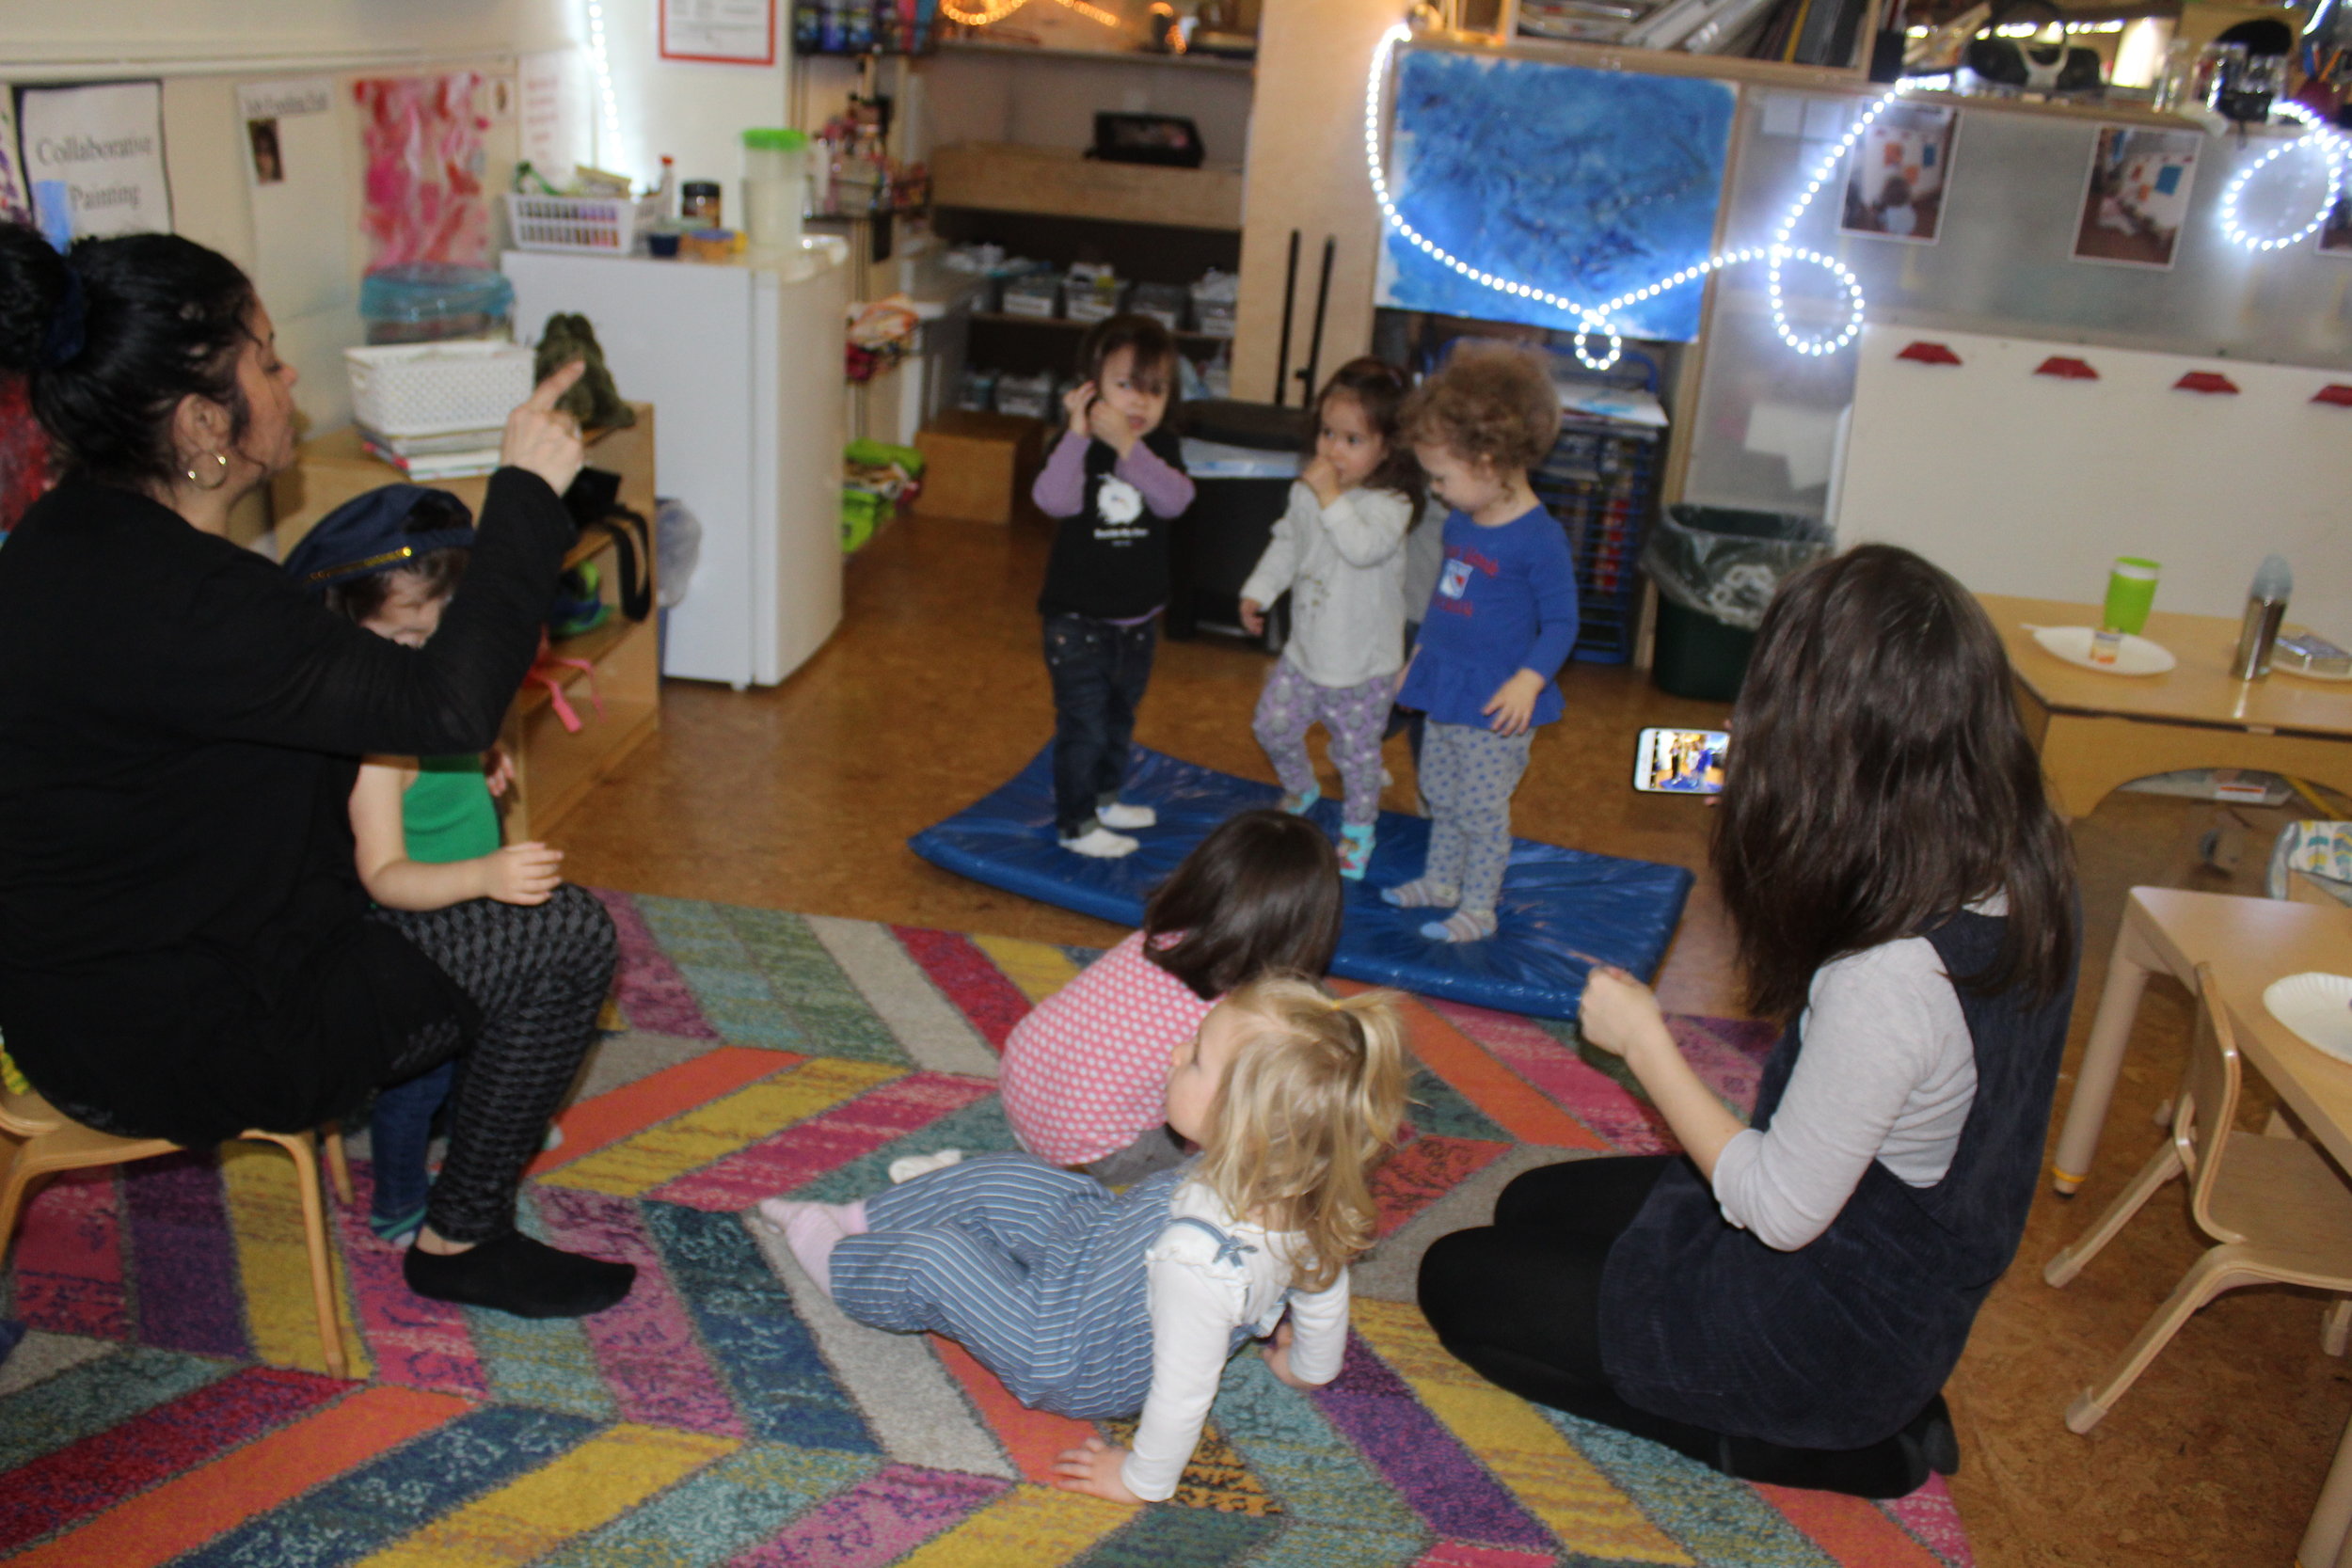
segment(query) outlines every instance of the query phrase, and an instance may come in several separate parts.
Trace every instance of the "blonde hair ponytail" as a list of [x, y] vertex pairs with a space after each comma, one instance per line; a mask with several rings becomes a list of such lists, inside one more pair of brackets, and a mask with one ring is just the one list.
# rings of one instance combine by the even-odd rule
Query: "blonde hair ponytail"
[[1215, 1121], [1197, 1175], [1239, 1216], [1252, 1216], [1271, 1230], [1299, 1232], [1306, 1244], [1294, 1261], [1294, 1284], [1308, 1291], [1326, 1288], [1375, 1238], [1378, 1212], [1368, 1184], [1371, 1168], [1400, 1136], [1406, 1107], [1406, 1031], [1396, 991], [1378, 990], [1335, 999], [1300, 975], [1281, 974], [1235, 990], [1225, 1001], [1256, 1025], [1227, 1068]]

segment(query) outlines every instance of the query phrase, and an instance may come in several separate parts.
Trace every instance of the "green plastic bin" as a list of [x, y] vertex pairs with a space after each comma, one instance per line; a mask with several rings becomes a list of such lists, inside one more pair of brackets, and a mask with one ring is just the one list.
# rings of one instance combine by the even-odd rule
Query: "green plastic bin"
[[1729, 703], [1737, 699], [1757, 633], [1727, 625], [1701, 611], [1690, 610], [1661, 595], [1658, 602], [1653, 656], [1653, 684], [1669, 694], [1703, 701]]
[[1643, 565], [1659, 589], [1652, 671], [1654, 684], [1664, 692], [1695, 700], [1728, 703], [1737, 700], [1764, 609], [1786, 576], [1832, 552], [1831, 534], [1821, 520], [1805, 515], [1677, 503], [1667, 508], [1645, 546]]

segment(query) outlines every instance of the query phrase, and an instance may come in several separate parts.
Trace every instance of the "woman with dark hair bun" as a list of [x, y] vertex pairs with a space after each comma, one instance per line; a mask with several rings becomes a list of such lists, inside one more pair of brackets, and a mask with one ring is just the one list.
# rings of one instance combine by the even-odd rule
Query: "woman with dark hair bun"
[[1908, 550], [1867, 545], [1798, 574], [1769, 607], [1739, 703], [1710, 859], [1736, 932], [1752, 1009], [1788, 1026], [1766, 1063], [1752, 1123], [1745, 1129], [1683, 1059], [1652, 993], [1622, 971], [1595, 971], [1581, 1007], [1583, 1037], [1627, 1061], [1686, 1152], [1582, 1160], [1527, 1172], [1503, 1191], [1491, 1227], [1445, 1236], [1423, 1257], [1420, 1303], [1446, 1347], [1487, 1378], [1532, 1400], [1654, 1440], [1742, 1479], [1872, 1497], [1902, 1496], [1959, 1461], [1941, 1391], [1985, 1296], [2015, 1254], [2037, 1177], [2077, 969], [2076, 906], [2069, 844], [2014, 708], [2006, 655], [1983, 610], [1951, 578]]
[[552, 407], [580, 367], [557, 373], [510, 417], [466, 585], [425, 646], [406, 649], [328, 610], [267, 561], [225, 538], [230, 509], [294, 459], [294, 370], [278, 357], [269, 316], [234, 263], [183, 238], [149, 234], [81, 242], [62, 257], [28, 228], [0, 224], [0, 370], [22, 375], [66, 477], [22, 518], [0, 555], [0, 1030], [22, 1070], [59, 1110], [104, 1132], [204, 1145], [250, 1128], [296, 1131], [356, 1110], [372, 1089], [464, 1054], [446, 1161], [405, 1274], [419, 1294], [537, 1317], [585, 1315], [627, 1296], [633, 1268], [547, 1248], [516, 1229], [515, 1189], [589, 1045], [616, 952], [603, 908], [576, 887], [535, 908], [476, 901], [425, 913], [373, 910], [358, 882], [346, 806], [361, 753], [453, 753], [486, 748], [530, 664], [573, 527], [560, 499], [582, 462], [577, 423]]

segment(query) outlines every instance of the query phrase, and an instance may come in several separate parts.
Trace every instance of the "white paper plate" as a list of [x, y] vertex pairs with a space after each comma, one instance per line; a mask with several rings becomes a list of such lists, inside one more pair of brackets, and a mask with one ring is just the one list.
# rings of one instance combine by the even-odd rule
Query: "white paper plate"
[[2284, 977], [2271, 984], [2264, 993], [2264, 1003], [2272, 1017], [2312, 1046], [2343, 1061], [2352, 1062], [2352, 977], [2318, 972], [2308, 972]]
[[2105, 673], [2137, 676], [2160, 674], [2175, 668], [2175, 656], [2159, 644], [2133, 634], [2123, 636], [2115, 664], [2094, 663], [2090, 655], [2095, 629], [2082, 626], [2026, 626], [2044, 651], [2070, 663]]

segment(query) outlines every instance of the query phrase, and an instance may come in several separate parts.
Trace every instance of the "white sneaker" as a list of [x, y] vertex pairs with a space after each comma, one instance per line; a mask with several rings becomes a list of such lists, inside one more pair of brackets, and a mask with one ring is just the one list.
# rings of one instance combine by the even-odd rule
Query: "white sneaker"
[[1108, 859], [1123, 858], [1140, 847], [1138, 841], [1099, 826], [1075, 838], [1066, 838], [1059, 841], [1061, 847], [1090, 858]]
[[1099, 823], [1108, 829], [1128, 831], [1151, 828], [1156, 826], [1156, 814], [1153, 808], [1121, 802], [1114, 802], [1097, 809], [1096, 816]]
[[903, 1156], [890, 1163], [887, 1169], [893, 1184], [900, 1184], [935, 1171], [958, 1164], [963, 1157], [961, 1148], [949, 1148], [930, 1154]]

